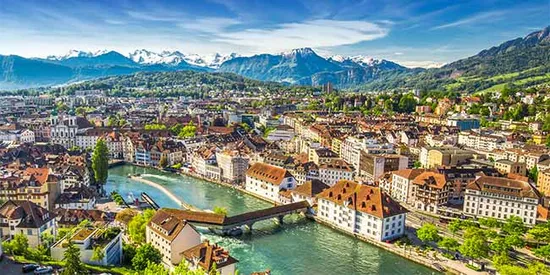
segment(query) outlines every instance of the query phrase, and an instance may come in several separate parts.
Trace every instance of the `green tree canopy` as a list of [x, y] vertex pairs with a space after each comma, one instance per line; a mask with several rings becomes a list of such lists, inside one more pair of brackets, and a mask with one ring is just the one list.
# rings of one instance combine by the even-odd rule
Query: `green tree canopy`
[[184, 127], [183, 127], [177, 137], [186, 138], [194, 137], [196, 133], [197, 128], [194, 124], [193, 121], [191, 121]]
[[506, 234], [513, 235], [513, 234], [522, 235], [526, 233], [527, 232], [527, 228], [521, 218], [517, 216], [510, 216], [506, 221], [502, 227], [502, 231], [506, 233]]
[[132, 265], [134, 269], [138, 271], [145, 270], [149, 263], [159, 264], [162, 260], [162, 256], [159, 250], [155, 248], [150, 244], [146, 243], [137, 248], [136, 253], [132, 260]]
[[145, 243], [146, 239], [146, 226], [152, 217], [154, 215], [155, 211], [151, 209], [146, 209], [142, 213], [137, 215], [133, 217], [128, 225], [128, 232], [131, 239], [134, 243], [140, 244]]
[[440, 236], [439, 236], [437, 227], [434, 224], [430, 223], [426, 223], [420, 227], [417, 231], [416, 233], [418, 238], [422, 241], [426, 243], [427, 242], [436, 242], [440, 240]]
[[437, 245], [440, 247], [447, 249], [445, 250], [453, 251], [457, 251], [460, 245], [459, 245], [458, 241], [452, 238], [444, 237], [443, 239], [439, 241]]
[[96, 144], [94, 150], [92, 154], [92, 168], [94, 172], [94, 177], [97, 183], [101, 184], [105, 184], [108, 177], [108, 172], [109, 152], [108, 148], [104, 139], [99, 139]]
[[213, 210], [214, 213], [222, 215], [227, 216], [228, 211], [227, 210], [225, 207], [215, 206]]
[[62, 272], [63, 275], [67, 275], [82, 274], [86, 271], [85, 270], [80, 259], [80, 249], [73, 244], [75, 243], [69, 242], [67, 247], [64, 253], [64, 257], [63, 260], [65, 264], [64, 269]]

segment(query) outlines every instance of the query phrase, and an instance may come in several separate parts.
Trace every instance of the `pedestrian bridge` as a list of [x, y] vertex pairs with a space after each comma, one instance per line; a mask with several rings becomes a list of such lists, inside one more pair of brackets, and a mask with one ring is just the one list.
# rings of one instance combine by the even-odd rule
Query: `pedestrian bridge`
[[277, 218], [281, 225], [285, 215], [296, 213], [306, 213], [310, 207], [308, 201], [303, 201], [294, 203], [282, 205], [260, 210], [245, 213], [229, 217], [221, 214], [207, 212], [186, 210], [182, 214], [181, 218], [192, 224], [201, 227], [211, 228], [214, 232], [225, 235], [234, 232], [244, 226], [251, 230], [255, 222], [257, 222], [274, 218]]

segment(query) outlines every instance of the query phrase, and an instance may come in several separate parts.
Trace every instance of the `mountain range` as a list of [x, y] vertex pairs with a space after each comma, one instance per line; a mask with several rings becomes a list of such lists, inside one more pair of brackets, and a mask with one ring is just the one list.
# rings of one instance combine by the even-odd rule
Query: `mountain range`
[[[315, 86], [330, 82], [340, 88], [379, 90], [402, 88], [437, 89], [449, 85], [461, 87], [471, 82], [465, 80], [477, 79], [476, 76], [489, 77], [514, 72], [525, 73], [529, 75], [545, 73], [550, 69], [550, 41], [549, 34], [550, 26], [544, 29], [530, 34], [525, 37], [507, 41], [495, 47], [481, 51], [477, 55], [450, 63], [442, 67], [428, 70], [407, 68], [391, 61], [363, 56], [344, 57], [340, 56], [322, 57], [309, 48], [301, 48], [278, 54], [262, 54], [245, 57], [234, 53], [227, 55], [215, 54], [204, 56], [193, 54], [185, 54], [178, 51], [163, 51], [159, 53], [142, 49], [124, 55], [118, 52], [105, 50], [93, 52], [73, 51], [61, 56], [49, 56], [45, 58], [25, 58], [13, 55], [5, 56], [0, 55], [0, 89], [10, 89], [56, 85], [108, 76], [132, 74], [138, 72], [168, 72], [186, 70], [205, 72], [227, 72], [258, 80]], [[484, 87], [493, 83], [479, 84]]]

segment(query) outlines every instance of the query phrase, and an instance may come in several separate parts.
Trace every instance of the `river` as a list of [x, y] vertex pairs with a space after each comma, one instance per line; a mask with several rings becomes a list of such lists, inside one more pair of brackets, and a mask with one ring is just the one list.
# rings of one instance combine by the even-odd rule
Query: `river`
[[[240, 261], [237, 265], [240, 274], [248, 275], [252, 272], [270, 269], [274, 275], [285, 274], [379, 274], [430, 274], [435, 273], [430, 269], [368, 244], [296, 215], [285, 217], [285, 225], [280, 227], [272, 221], [265, 221], [255, 224], [253, 232], [239, 237], [221, 237], [201, 230], [204, 237], [219, 244], [230, 251], [231, 255]], [[146, 192], [162, 207], [179, 208], [177, 204], [161, 191], [148, 185], [127, 178], [128, 174], [139, 173], [145, 178], [163, 185], [182, 200], [201, 209], [212, 209], [216, 206], [226, 207], [230, 215], [271, 207], [270, 204], [232, 189], [190, 177], [173, 174], [152, 169], [124, 165], [110, 169], [106, 190], [110, 192], [116, 190], [127, 199], [130, 193], [137, 197], [142, 192]]]

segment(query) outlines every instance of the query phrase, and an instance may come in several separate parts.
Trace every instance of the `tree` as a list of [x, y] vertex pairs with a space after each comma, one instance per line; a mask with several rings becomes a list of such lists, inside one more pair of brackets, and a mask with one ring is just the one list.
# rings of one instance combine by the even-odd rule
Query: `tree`
[[461, 220], [455, 219], [457, 220], [454, 220], [449, 223], [447, 228], [453, 233], [453, 235], [457, 233], [462, 227]]
[[404, 113], [411, 113], [415, 111], [416, 103], [417, 105], [416, 99], [415, 99], [413, 94], [405, 94], [407, 95], [403, 95], [400, 99], [398, 105], [399, 112]]
[[449, 251], [457, 251], [460, 245], [459, 245], [458, 241], [452, 238], [444, 237], [443, 239], [439, 241], [437, 245], [440, 247], [444, 248]]
[[[136, 275], [138, 274], [149, 275], [170, 275], [170, 272], [165, 268], [163, 264], [149, 262], [148, 261], [147, 266], [142, 272], [136, 273]], [[186, 275], [189, 273], [185, 273]], [[186, 260], [181, 260], [184, 261]]]
[[421, 168], [422, 167], [422, 163], [419, 161], [415, 161], [413, 165], [414, 168]]
[[517, 216], [510, 216], [506, 221], [502, 227], [502, 231], [510, 235], [516, 234], [521, 235], [525, 234], [527, 232], [527, 228], [521, 218]]
[[420, 227], [417, 231], [416, 233], [419, 239], [424, 242], [436, 242], [441, 238], [439, 237], [437, 228], [434, 224], [430, 223], [426, 223]]
[[167, 129], [166, 125], [162, 124], [147, 124], [144, 126], [144, 130], [165, 130]]
[[128, 225], [128, 232], [130, 237], [132, 241], [138, 244], [144, 243], [146, 240], [146, 226], [154, 214], [154, 210], [150, 209], [146, 209], [142, 213], [137, 215], [133, 217]]
[[22, 233], [17, 233], [14, 237], [9, 243], [11, 254], [16, 255], [25, 255], [29, 247], [28, 242], [27, 236]]
[[498, 267], [510, 264], [510, 259], [507, 254], [508, 253], [502, 253], [498, 254], [495, 254], [492, 259], [494, 266], [498, 268]]
[[49, 232], [43, 232], [41, 235], [41, 239], [43, 243], [46, 247], [48, 247], [52, 244], [53, 244], [54, 239], [55, 239], [53, 235]]
[[224, 207], [215, 206], [213, 210], [214, 213], [222, 215], [227, 216], [227, 212], [228, 213], [226, 208]]
[[495, 228], [503, 226], [501, 225], [503, 224], [496, 219], [497, 218], [490, 217], [488, 218], [482, 218], [478, 219], [479, 224], [490, 228]]
[[35, 248], [28, 248], [26, 254], [26, 258], [30, 259], [34, 261], [40, 262], [48, 260], [50, 260], [48, 249], [48, 247], [44, 245], [39, 245]]
[[483, 231], [478, 228], [473, 227], [469, 227], [466, 231], [464, 235], [465, 238], [463, 244], [459, 248], [460, 253], [475, 260], [475, 259], [479, 259], [488, 256], [489, 248], [487, 244], [487, 239]]
[[136, 253], [136, 249], [135, 246], [131, 245], [132, 244], [123, 243], [122, 247], [123, 251], [123, 264], [128, 266], [132, 265], [132, 260], [134, 257]]
[[194, 137], [196, 132], [197, 127], [194, 125], [193, 121], [191, 121], [184, 127], [183, 127], [177, 137], [186, 138]]
[[506, 243], [506, 239], [502, 237], [496, 237], [490, 245], [490, 249], [500, 254], [501, 253], [505, 253], [513, 247], [507, 242]]
[[101, 246], [95, 246], [93, 249], [93, 253], [91, 258], [89, 258], [93, 261], [95, 261], [100, 262], [104, 260], [105, 254]]
[[162, 154], [160, 159], [159, 162], [159, 166], [164, 168], [168, 166], [168, 162], [167, 157], [165, 154]]
[[550, 243], [550, 221], [545, 223], [538, 224], [533, 227], [533, 228], [529, 229], [527, 233], [535, 239], [535, 240], [539, 242]]
[[535, 182], [537, 181], [538, 177], [538, 169], [536, 165], [532, 167], [529, 171], [528, 175], [529, 179], [530, 179]]
[[69, 275], [80, 274], [84, 273], [85, 270], [81, 262], [80, 257], [80, 249], [73, 244], [75, 243], [69, 242], [66, 249], [64, 253], [64, 257], [63, 259], [65, 264], [64, 268], [62, 272], [62, 275]]
[[104, 139], [99, 139], [96, 144], [92, 156], [92, 168], [94, 172], [94, 176], [97, 183], [101, 184], [105, 184], [108, 176], [109, 151]]
[[534, 250], [534, 254], [538, 257], [542, 258], [546, 260], [550, 259], [550, 244], [543, 246]]
[[137, 248], [136, 253], [132, 261], [132, 265], [134, 269], [138, 271], [146, 269], [149, 263], [157, 264], [161, 262], [162, 256], [159, 250], [155, 248], [150, 244], [147, 243]]
[[86, 109], [86, 108], [79, 106], [81, 107], [77, 107], [75, 111], [76, 114], [80, 116], [85, 117], [87, 112]]

